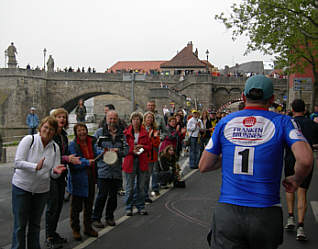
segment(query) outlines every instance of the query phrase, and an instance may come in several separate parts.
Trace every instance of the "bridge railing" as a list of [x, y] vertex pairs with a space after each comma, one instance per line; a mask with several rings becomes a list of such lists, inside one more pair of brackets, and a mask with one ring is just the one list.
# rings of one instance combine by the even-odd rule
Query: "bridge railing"
[[[48, 79], [71, 79], [82, 80], [88, 79], [97, 80], [118, 81], [122, 81], [124, 73], [99, 73], [77, 72], [66, 72], [62, 71], [56, 72], [47, 72], [43, 70], [34, 70], [19, 68], [0, 68], [0, 76], [7, 75], [15, 75], [39, 77], [44, 77]], [[167, 83], [177, 83], [181, 82], [186, 81], [194, 83], [233, 83], [244, 84], [248, 77], [222, 76], [213, 76], [209, 74], [190, 74], [182, 76], [180, 75], [172, 75], [150, 74], [145, 74], [145, 81], [151, 81]], [[286, 79], [274, 79], [273, 77], [274, 84], [286, 84]]]

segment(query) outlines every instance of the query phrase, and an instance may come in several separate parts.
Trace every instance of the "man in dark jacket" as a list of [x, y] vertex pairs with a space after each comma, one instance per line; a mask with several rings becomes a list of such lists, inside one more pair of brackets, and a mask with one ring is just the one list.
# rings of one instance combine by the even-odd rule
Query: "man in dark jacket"
[[[295, 99], [292, 103], [292, 108], [293, 116], [294, 120], [303, 134], [306, 139], [311, 146], [318, 143], [318, 124], [314, 122], [310, 119], [305, 116], [305, 104], [303, 100], [299, 99]], [[298, 222], [297, 227], [297, 232], [296, 239], [300, 241], [308, 240], [304, 230], [304, 219], [307, 207], [306, 193], [310, 185], [311, 180], [313, 171], [313, 168], [310, 173], [299, 187], [297, 191]], [[291, 230], [293, 231], [296, 225], [294, 215], [294, 208], [295, 194], [293, 193], [286, 192], [287, 205], [288, 209], [288, 218], [287, 223], [285, 227], [286, 230]], [[285, 161], [285, 175], [286, 177], [294, 174], [295, 158], [290, 148], [286, 148]]]
[[93, 213], [92, 215], [93, 225], [98, 228], [103, 228], [105, 224], [101, 223], [102, 214], [107, 200], [105, 219], [107, 225], [111, 226], [115, 226], [114, 213], [117, 207], [117, 193], [118, 187], [121, 183], [122, 175], [122, 158], [126, 156], [128, 152], [128, 147], [125, 136], [118, 122], [118, 113], [113, 110], [107, 112], [106, 123], [104, 127], [98, 129], [94, 135], [98, 140], [97, 144], [99, 148], [109, 151], [115, 152], [119, 159], [113, 164], [108, 164], [102, 160], [97, 160], [98, 180], [97, 178], [98, 192], [95, 202]]

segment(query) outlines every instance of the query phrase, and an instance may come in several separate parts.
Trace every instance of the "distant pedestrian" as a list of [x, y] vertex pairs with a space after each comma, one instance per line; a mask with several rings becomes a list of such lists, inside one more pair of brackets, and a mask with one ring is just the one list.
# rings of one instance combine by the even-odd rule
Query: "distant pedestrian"
[[178, 159], [176, 153], [176, 149], [172, 146], [174, 145], [168, 145], [160, 154], [160, 174], [159, 172], [160, 178], [159, 176], [161, 187], [166, 188], [168, 184], [173, 183], [174, 187], [176, 184], [180, 179], [180, 168], [178, 164], [177, 163]]
[[[100, 121], [99, 126], [99, 128], [105, 127], [106, 125], [106, 121], [107, 113], [112, 110], [115, 110], [115, 106], [112, 104], [106, 104], [104, 108], [104, 112], [105, 114], [104, 118]], [[122, 119], [118, 117], [118, 124], [121, 129], [124, 130], [128, 127], [127, 126], [126, 122]]]
[[154, 100], [150, 100], [149, 102], [148, 100], [146, 107], [147, 111], [153, 112], [154, 114], [155, 119], [154, 121], [156, 122], [157, 128], [160, 132], [160, 133], [164, 133], [166, 130], [166, 126], [164, 118], [156, 109], [156, 105]]
[[180, 132], [176, 130], [177, 123], [176, 122], [176, 117], [172, 116], [168, 118], [168, 123], [166, 131], [164, 134], [160, 134], [161, 140], [162, 141], [160, 145], [159, 152], [160, 154], [169, 144], [173, 145], [176, 150], [177, 147], [180, 142], [181, 133]]
[[203, 151], [205, 147], [210, 139], [212, 130], [212, 125], [211, 121], [209, 117], [209, 114], [207, 110], [203, 110], [201, 116], [201, 120], [203, 125], [202, 128], [203, 128], [200, 132], [200, 156]]
[[84, 100], [83, 99], [79, 99], [78, 104], [75, 110], [76, 118], [77, 122], [85, 122], [86, 112], [87, 114], [86, 108], [84, 104]]
[[35, 115], [35, 110], [37, 110], [33, 107], [30, 108], [30, 113], [27, 115], [26, 122], [29, 128], [28, 133], [30, 135], [32, 135], [36, 133], [36, 130], [39, 124], [39, 119], [37, 115], [36, 113]]
[[311, 120], [313, 120], [318, 117], [318, 104], [315, 104], [314, 107], [314, 112], [311, 114], [310, 115]]
[[203, 131], [204, 128], [201, 119], [199, 118], [200, 114], [197, 110], [193, 110], [192, 113], [193, 117], [190, 118], [187, 124], [187, 132], [189, 133], [190, 145], [190, 150], [189, 167], [192, 169], [197, 169], [200, 158], [200, 144], [198, 140], [200, 135], [200, 131]]
[[280, 202], [280, 188], [283, 163], [284, 145], [291, 147], [296, 159], [295, 174], [287, 177], [282, 182], [287, 192], [294, 192], [311, 171], [313, 158], [312, 150], [304, 137], [288, 116], [268, 111], [269, 107], [274, 101], [272, 80], [262, 75], [251, 76], [246, 82], [243, 98], [246, 103], [245, 110], [232, 113], [221, 119], [217, 125], [209, 142], [202, 155], [199, 166], [201, 172], [208, 172], [222, 167], [222, 180], [221, 193], [218, 205], [213, 208], [212, 225], [209, 239], [212, 248], [224, 249], [233, 248], [252, 248], [273, 249], [278, 247], [283, 241], [283, 223], [282, 210]]

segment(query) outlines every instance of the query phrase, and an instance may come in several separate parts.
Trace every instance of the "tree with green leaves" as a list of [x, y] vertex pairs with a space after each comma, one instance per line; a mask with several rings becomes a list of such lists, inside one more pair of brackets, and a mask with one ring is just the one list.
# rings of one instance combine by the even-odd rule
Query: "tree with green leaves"
[[215, 20], [221, 20], [227, 28], [232, 30], [232, 37], [234, 40], [241, 35], [249, 36], [249, 40], [245, 54], [255, 50], [262, 51], [264, 54], [275, 55], [276, 62], [276, 66], [282, 68], [286, 67], [290, 73], [295, 72], [303, 72], [304, 68], [310, 67], [313, 73], [314, 77], [312, 89], [313, 89], [313, 96], [311, 106], [315, 103], [318, 86], [318, 0], [242, 0], [240, 4], [234, 4], [231, 6], [232, 12], [228, 17], [223, 13], [215, 16]]

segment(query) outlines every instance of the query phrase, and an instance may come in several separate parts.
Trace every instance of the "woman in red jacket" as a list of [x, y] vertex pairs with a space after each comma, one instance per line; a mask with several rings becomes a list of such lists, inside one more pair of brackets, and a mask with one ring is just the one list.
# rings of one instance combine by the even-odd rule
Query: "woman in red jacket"
[[149, 138], [148, 134], [146, 130], [142, 125], [143, 117], [142, 113], [138, 112], [133, 112], [130, 117], [130, 121], [131, 123], [124, 132], [125, 133], [127, 142], [129, 147], [129, 151], [127, 155], [124, 159], [123, 166], [123, 170], [125, 174], [126, 180], [126, 192], [125, 196], [126, 210], [126, 216], [133, 216], [133, 206], [135, 205], [138, 210], [138, 214], [142, 215], [146, 215], [148, 214], [145, 208], [145, 194], [144, 190], [146, 175], [148, 171], [148, 161], [147, 154], [151, 147], [151, 142]]
[[148, 203], [152, 203], [152, 200], [150, 199], [148, 191], [149, 191], [150, 178], [152, 175], [152, 191], [159, 193], [158, 173], [159, 169], [158, 168], [158, 153], [160, 141], [160, 135], [155, 121], [155, 117], [153, 112], [148, 111], [144, 114], [144, 118], [143, 125], [147, 131], [148, 133], [149, 138], [151, 142], [151, 148], [148, 152], [147, 154], [148, 162], [148, 174], [146, 175], [145, 186], [145, 202]]

